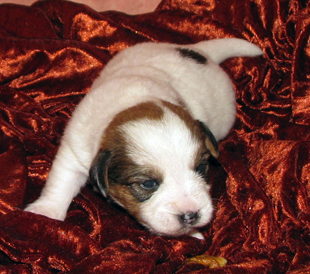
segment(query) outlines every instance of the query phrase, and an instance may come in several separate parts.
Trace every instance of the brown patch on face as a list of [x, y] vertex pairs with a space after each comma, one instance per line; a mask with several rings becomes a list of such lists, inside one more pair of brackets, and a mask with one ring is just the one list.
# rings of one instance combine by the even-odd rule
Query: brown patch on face
[[114, 156], [111, 158], [107, 172], [107, 183], [109, 196], [113, 198], [113, 200], [117, 202], [126, 208], [138, 221], [143, 222], [140, 218], [140, 209], [141, 203], [149, 199], [157, 189], [149, 190], [143, 188], [141, 184], [151, 180], [158, 182], [158, 187], [162, 180], [160, 173], [153, 169], [143, 167], [139, 166], [133, 162], [125, 155], [122, 156], [117, 153], [114, 153]]
[[160, 106], [153, 102], [145, 102], [129, 108], [119, 113], [114, 117], [112, 122], [109, 125], [106, 130], [106, 133], [108, 133], [115, 128], [116, 128], [130, 121], [133, 121], [141, 119], [158, 120], [159, 120], [163, 117], [164, 113], [164, 112]]
[[153, 170], [148, 170], [135, 164], [128, 156], [127, 148], [128, 146], [127, 141], [120, 127], [128, 122], [141, 119], [160, 120], [164, 114], [162, 108], [155, 103], [151, 102], [146, 102], [125, 110], [116, 115], [105, 131], [101, 144], [100, 150], [110, 151], [111, 157], [107, 171], [107, 182], [106, 182], [108, 193], [114, 200], [122, 205], [135, 217], [139, 220], [139, 212], [141, 201], [151, 196], [152, 193], [146, 193], [145, 190], [139, 188], [139, 184], [147, 180], [154, 179], [159, 182], [161, 181], [160, 173]]
[[129, 213], [137, 219], [139, 220], [140, 203], [137, 200], [132, 194], [128, 185], [116, 184], [114, 184], [110, 186], [110, 196], [117, 202], [124, 206]]

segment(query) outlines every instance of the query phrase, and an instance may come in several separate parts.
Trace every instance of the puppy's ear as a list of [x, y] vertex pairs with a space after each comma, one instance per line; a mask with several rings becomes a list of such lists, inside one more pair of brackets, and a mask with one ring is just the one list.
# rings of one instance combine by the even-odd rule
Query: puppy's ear
[[108, 181], [108, 175], [107, 171], [109, 162], [111, 157], [111, 153], [112, 152], [108, 151], [99, 150], [99, 151], [93, 161], [89, 173], [90, 180], [93, 184], [97, 186], [97, 187], [103, 195], [105, 197], [107, 197], [108, 193], [108, 185], [107, 187]]
[[202, 131], [206, 134], [206, 138], [205, 142], [206, 146], [209, 150], [211, 153], [213, 157], [217, 159], [219, 155], [219, 151], [218, 144], [214, 136], [208, 127], [203, 122], [199, 121], [200, 127]]

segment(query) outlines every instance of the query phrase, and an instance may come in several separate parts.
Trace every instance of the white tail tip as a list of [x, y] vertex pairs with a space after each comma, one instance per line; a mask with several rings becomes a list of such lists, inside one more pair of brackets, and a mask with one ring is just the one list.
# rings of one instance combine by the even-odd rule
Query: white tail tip
[[193, 45], [194, 48], [198, 49], [203, 52], [216, 63], [220, 63], [229, 58], [236, 57], [252, 57], [259, 56], [264, 54], [262, 50], [257, 46], [251, 43], [246, 40], [235, 38], [225, 38], [221, 39], [215, 39], [207, 41], [203, 41]]

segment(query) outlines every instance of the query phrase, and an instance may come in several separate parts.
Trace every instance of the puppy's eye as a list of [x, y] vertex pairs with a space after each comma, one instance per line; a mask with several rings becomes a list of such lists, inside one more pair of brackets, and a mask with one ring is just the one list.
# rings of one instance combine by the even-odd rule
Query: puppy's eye
[[142, 183], [140, 183], [140, 187], [146, 190], [150, 190], [148, 191], [155, 190], [158, 186], [158, 182], [155, 180], [148, 180]]
[[196, 167], [195, 171], [201, 175], [205, 175], [207, 169], [207, 165], [206, 163], [202, 163], [200, 164]]

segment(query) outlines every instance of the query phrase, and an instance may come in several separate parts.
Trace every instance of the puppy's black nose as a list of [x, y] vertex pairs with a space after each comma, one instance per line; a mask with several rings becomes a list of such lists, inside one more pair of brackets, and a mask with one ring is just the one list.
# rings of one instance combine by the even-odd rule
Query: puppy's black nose
[[198, 218], [199, 217], [198, 212], [194, 212], [190, 211], [186, 213], [179, 216], [181, 221], [182, 222], [186, 224], [193, 224]]

